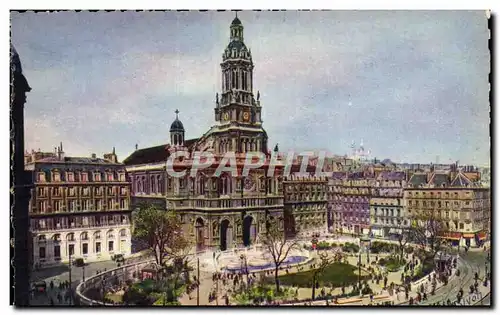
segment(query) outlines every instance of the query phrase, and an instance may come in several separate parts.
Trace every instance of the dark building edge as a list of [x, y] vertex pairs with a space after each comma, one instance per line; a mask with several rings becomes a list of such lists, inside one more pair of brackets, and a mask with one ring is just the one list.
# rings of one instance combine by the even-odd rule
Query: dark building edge
[[24, 105], [26, 101], [26, 93], [32, 90], [23, 74], [19, 57], [13, 46], [11, 44], [10, 77], [10, 148], [9, 152], [11, 161], [10, 174], [10, 267], [11, 274], [10, 281], [10, 304], [17, 306], [29, 306], [30, 290], [30, 276], [31, 270], [29, 261], [31, 253], [29, 231], [29, 212], [28, 210], [32, 183], [30, 173], [24, 170]]

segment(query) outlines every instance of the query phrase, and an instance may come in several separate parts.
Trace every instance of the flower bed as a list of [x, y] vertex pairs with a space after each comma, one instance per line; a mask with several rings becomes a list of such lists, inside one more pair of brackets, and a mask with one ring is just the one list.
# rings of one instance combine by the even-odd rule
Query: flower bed
[[296, 292], [290, 288], [282, 287], [280, 291], [276, 293], [276, 288], [272, 285], [260, 285], [252, 287], [248, 290], [236, 293], [232, 296], [231, 300], [238, 305], [259, 305], [265, 302], [270, 303], [274, 301], [278, 301], [287, 300], [293, 298]]
[[405, 261], [401, 261], [398, 257], [394, 256], [390, 256], [388, 257], [379, 259], [378, 262], [379, 265], [384, 267], [390, 272], [394, 272], [399, 270], [405, 265]]
[[[325, 268], [325, 269], [321, 275], [317, 280], [320, 286], [335, 286], [333, 287], [347, 286], [358, 282], [358, 275], [354, 273], [359, 269], [356, 267], [348, 264], [340, 263], [333, 263]], [[297, 273], [278, 276], [281, 284], [286, 285], [302, 287], [311, 287], [313, 280], [313, 270], [309, 270]], [[361, 280], [369, 279], [369, 275], [361, 275]], [[270, 283], [274, 282], [274, 278], [271, 277], [266, 279]]]

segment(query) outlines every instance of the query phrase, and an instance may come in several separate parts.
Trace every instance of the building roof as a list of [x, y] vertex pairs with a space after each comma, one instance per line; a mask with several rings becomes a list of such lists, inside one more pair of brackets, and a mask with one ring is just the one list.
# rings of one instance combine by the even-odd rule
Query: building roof
[[50, 156], [35, 161], [32, 163], [53, 163], [76, 164], [104, 164], [115, 165], [119, 165], [122, 163], [114, 163], [111, 161], [101, 158], [76, 157], [65, 157], [62, 159], [60, 159], [56, 156]]
[[[134, 165], [154, 163], [163, 162], [167, 161], [169, 154], [168, 148], [169, 144], [165, 144], [161, 145], [137, 150], [124, 160], [123, 163], [126, 165]], [[184, 144], [188, 149], [195, 144], [198, 140], [198, 138], [194, 139], [186, 140]]]
[[451, 183], [450, 186], [455, 187], [468, 187], [473, 186], [473, 182], [464, 174], [460, 172], [455, 176], [455, 177]]
[[428, 183], [437, 187], [447, 186], [450, 184], [449, 179], [449, 175], [446, 173], [440, 173], [434, 172], [431, 177]]
[[425, 173], [416, 173], [412, 175], [409, 181], [409, 185], [410, 184], [414, 187], [418, 187], [427, 183], [427, 174]]
[[384, 180], [401, 181], [405, 180], [406, 175], [405, 172], [398, 172], [384, 171], [380, 173], [378, 177], [378, 180]]
[[357, 179], [363, 179], [365, 178], [365, 174], [362, 172], [352, 172], [348, 174], [348, 179], [356, 180]]
[[335, 179], [344, 179], [346, 178], [346, 174], [348, 173], [344, 172], [332, 172], [332, 178]]

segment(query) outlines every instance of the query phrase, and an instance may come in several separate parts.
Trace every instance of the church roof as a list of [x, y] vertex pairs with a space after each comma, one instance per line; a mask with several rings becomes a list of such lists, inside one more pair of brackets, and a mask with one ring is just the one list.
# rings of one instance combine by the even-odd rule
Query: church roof
[[242, 25], [242, 23], [237, 16], [233, 19], [233, 20], [231, 24], [232, 25]]
[[234, 40], [230, 42], [227, 47], [228, 50], [236, 49], [237, 52], [239, 52], [243, 50], [248, 50], [243, 42], [239, 40]]
[[[137, 150], [124, 160], [122, 164], [129, 165], [136, 165], [154, 163], [162, 162], [166, 162], [169, 156], [169, 152], [167, 149], [168, 144], [161, 145]], [[186, 140], [184, 144], [188, 149], [195, 144], [198, 140], [198, 138], [194, 139]]]
[[175, 131], [183, 131], [185, 130], [181, 121], [177, 118], [171, 125], [170, 130], [170, 132]]

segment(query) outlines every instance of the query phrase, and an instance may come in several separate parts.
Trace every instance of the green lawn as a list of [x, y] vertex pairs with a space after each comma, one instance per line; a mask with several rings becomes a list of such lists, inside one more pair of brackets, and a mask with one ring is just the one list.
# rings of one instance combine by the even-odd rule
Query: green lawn
[[[358, 282], [357, 267], [348, 264], [338, 263], [334, 263], [325, 268], [324, 272], [318, 276], [318, 281], [321, 286], [330, 286], [339, 287], [343, 285], [351, 285]], [[284, 285], [290, 285], [302, 287], [311, 287], [313, 276], [313, 270], [291, 274], [279, 276], [280, 283]], [[363, 275], [363, 270], [362, 272], [361, 280], [368, 279], [368, 275]], [[267, 281], [274, 282], [274, 278], [270, 277]]]
[[123, 301], [123, 295], [108, 293], [106, 294], [106, 298], [116, 303], [122, 303]]

